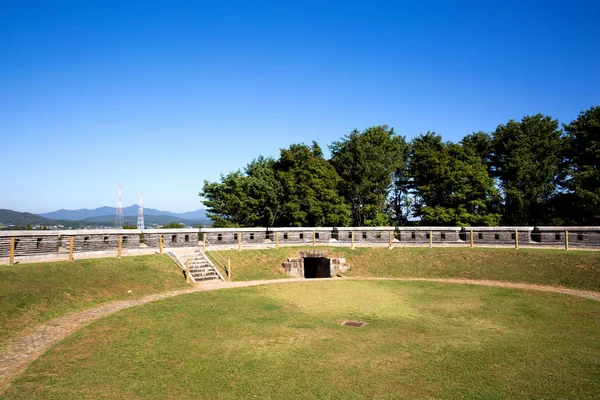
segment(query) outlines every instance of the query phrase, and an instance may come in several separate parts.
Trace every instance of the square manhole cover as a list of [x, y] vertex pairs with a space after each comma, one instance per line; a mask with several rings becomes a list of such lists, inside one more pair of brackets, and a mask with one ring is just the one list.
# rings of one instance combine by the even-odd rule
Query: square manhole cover
[[360, 321], [356, 321], [348, 320], [342, 322], [341, 325], [345, 326], [356, 327], [358, 328], [362, 327], [367, 323]]

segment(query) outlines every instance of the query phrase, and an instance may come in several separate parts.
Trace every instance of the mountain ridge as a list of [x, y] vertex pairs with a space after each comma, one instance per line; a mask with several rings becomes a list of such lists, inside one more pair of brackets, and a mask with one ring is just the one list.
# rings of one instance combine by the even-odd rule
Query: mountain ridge
[[[0, 209], [0, 224], [10, 225], [11, 224], [17, 227], [33, 226], [37, 225], [50, 226], [59, 225], [70, 228], [79, 228], [89, 226], [113, 226], [115, 219], [115, 215], [116, 209], [109, 207], [101, 207], [95, 210], [107, 210], [110, 214], [91, 216], [82, 219], [50, 218], [43, 216], [48, 214], [55, 215], [56, 212], [40, 214], [36, 214], [27, 212], [22, 212], [6, 209]], [[183, 215], [188, 218], [180, 218], [177, 213], [173, 213], [150, 209], [150, 215], [145, 212], [144, 219], [145, 224], [148, 228], [151, 224], [164, 225], [172, 222], [181, 223], [187, 226], [209, 225], [211, 223], [210, 219], [206, 217], [205, 210], [199, 210], [178, 214]], [[124, 208], [124, 223], [136, 225], [137, 219], [137, 206], [130, 206], [136, 208], [135, 215], [129, 210], [126, 215]], [[80, 210], [64, 210], [67, 211], [81, 211], [86, 209]], [[154, 215], [155, 212], [161, 213], [163, 215]]]
[[[55, 211], [36, 214], [44, 218], [64, 220], [77, 221], [100, 217], [104, 219], [107, 216], [115, 216], [116, 212], [116, 207], [103, 206], [93, 209], [84, 208], [75, 210], [60, 209]], [[204, 221], [208, 220], [205, 209], [200, 209], [181, 213], [177, 213], [150, 208], [144, 208], [144, 216], [168, 216], [191, 221]], [[138, 209], [138, 205], [134, 204], [123, 208], [123, 217], [137, 217]]]

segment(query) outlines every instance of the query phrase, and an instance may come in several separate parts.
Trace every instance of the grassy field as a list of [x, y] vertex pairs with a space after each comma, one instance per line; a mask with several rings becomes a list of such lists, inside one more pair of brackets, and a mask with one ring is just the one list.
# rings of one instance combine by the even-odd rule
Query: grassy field
[[[109, 398], [129, 399], [174, 398], [193, 399], [282, 398], [362, 398], [464, 398], [475, 399], [532, 398], [600, 398], [600, 302], [563, 295], [497, 288], [415, 282], [375, 281], [314, 281], [241, 289], [194, 293], [130, 309], [98, 321], [63, 341], [36, 361], [5, 393], [3, 399], [86, 399]], [[342, 327], [339, 322], [347, 319], [366, 321], [364, 328]]]
[[[487, 279], [561, 286], [582, 289], [600, 291], [600, 252], [551, 250], [543, 249], [515, 249], [451, 248], [398, 248], [391, 250], [380, 248], [360, 248], [354, 249], [331, 247], [317, 247], [333, 257], [344, 257], [352, 267], [346, 276], [377, 277], [411, 277]], [[234, 280], [246, 280], [283, 278], [281, 264], [288, 257], [298, 257], [298, 252], [304, 248], [298, 247], [287, 247], [278, 249], [233, 251], [222, 251], [224, 258], [231, 258]]]
[[12, 266], [0, 265], [0, 348], [5, 345], [7, 340], [24, 329], [73, 311], [83, 309], [99, 303], [113, 300], [139, 297], [145, 295], [185, 287], [185, 281], [176, 265], [166, 256], [151, 255], [121, 258], [79, 260], [72, 262], [63, 262], [20, 264]]

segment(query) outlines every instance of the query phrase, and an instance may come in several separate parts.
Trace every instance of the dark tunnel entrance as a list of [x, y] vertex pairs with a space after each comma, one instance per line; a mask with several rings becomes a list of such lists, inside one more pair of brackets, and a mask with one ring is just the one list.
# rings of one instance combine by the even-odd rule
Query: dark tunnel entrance
[[321, 257], [319, 258], [304, 258], [304, 278], [327, 278], [331, 277], [330, 264], [330, 259]]

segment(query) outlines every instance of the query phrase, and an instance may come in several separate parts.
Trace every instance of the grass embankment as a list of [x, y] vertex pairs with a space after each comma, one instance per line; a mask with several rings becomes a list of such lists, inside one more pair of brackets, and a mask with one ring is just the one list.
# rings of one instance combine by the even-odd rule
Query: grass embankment
[[[17, 399], [113, 398], [126, 399], [179, 398], [185, 399], [208, 398], [290, 398], [411, 398], [600, 398], [600, 302], [550, 293], [520, 291], [494, 287], [460, 286], [425, 282], [365, 281], [312, 281], [234, 290], [194, 293], [130, 309], [99, 321], [67, 338], [35, 362], [5, 393], [4, 398]], [[340, 322], [349, 319], [368, 322], [363, 328], [341, 327]]]
[[166, 256], [151, 255], [121, 258], [77, 260], [72, 262], [63, 262], [20, 264], [12, 266], [0, 265], [0, 347], [4, 346], [7, 340], [24, 329], [73, 311], [89, 307], [99, 303], [113, 300], [135, 298], [146, 295], [185, 287], [185, 281], [176, 265]]
[[[551, 250], [543, 249], [516, 249], [414, 248], [396, 248], [391, 250], [380, 248], [358, 248], [354, 250], [334, 247], [316, 247], [316, 249], [325, 250], [330, 257], [345, 257], [351, 268], [345, 276], [377, 277], [463, 278], [497, 280], [570, 287], [580, 289], [600, 291], [600, 252]], [[231, 258], [234, 280], [272, 279], [286, 277], [282, 272], [281, 264], [289, 257], [298, 257], [299, 250], [315, 248], [286, 247], [278, 249], [233, 251], [220, 252], [227, 258]]]

